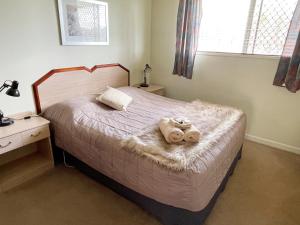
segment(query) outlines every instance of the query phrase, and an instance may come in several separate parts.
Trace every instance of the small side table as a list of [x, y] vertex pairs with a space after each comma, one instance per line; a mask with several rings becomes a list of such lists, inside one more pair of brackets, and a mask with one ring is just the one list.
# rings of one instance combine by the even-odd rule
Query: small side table
[[29, 114], [26, 113], [15, 115], [11, 117], [20, 119], [15, 119], [14, 124], [10, 126], [0, 128], [0, 192], [4, 192], [44, 173], [54, 167], [54, 163], [51, 144], [49, 126], [50, 121], [38, 116], [33, 116], [28, 120], [22, 119]]
[[150, 86], [148, 87], [140, 87], [140, 84], [135, 84], [137, 85], [133, 85], [133, 86], [141, 89], [148, 92], [159, 95], [164, 96], [165, 94], [165, 88], [162, 86], [154, 84], [150, 84]]

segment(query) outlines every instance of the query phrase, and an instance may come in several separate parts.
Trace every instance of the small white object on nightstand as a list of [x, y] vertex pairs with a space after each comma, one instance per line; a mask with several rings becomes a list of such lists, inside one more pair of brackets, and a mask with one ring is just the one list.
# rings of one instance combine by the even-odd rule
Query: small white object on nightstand
[[163, 96], [165, 95], [165, 88], [162, 86], [154, 84], [150, 84], [149, 87], [140, 87], [140, 84], [135, 84], [137, 85], [133, 85], [133, 86], [148, 92]]
[[0, 192], [6, 191], [14, 187], [40, 175], [54, 167], [49, 127], [49, 121], [39, 116], [34, 116], [27, 120], [21, 119], [30, 114], [25, 113], [16, 115], [10, 117], [20, 119], [15, 119], [15, 123], [10, 126], [0, 128]]

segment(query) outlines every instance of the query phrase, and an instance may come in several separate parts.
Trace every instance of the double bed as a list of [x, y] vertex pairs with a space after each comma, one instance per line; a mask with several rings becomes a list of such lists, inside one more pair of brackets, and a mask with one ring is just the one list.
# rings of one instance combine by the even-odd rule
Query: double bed
[[[129, 86], [129, 70], [118, 64], [96, 66], [91, 69], [81, 67], [53, 70], [44, 76], [33, 85], [36, 103], [37, 111], [51, 121], [51, 128], [55, 146], [67, 153], [68, 159], [72, 164], [89, 175], [99, 180], [120, 194], [138, 204], [157, 218], [165, 225], [200, 225], [209, 214], [218, 196], [223, 189], [241, 154], [245, 132], [246, 118], [243, 113], [222, 133], [196, 158], [197, 170], [187, 167], [175, 170], [164, 165], [157, 163], [150, 158], [124, 148], [124, 141], [137, 136], [151, 127], [155, 127], [161, 118], [175, 115], [180, 109], [188, 107], [191, 103], [170, 99], [143, 91], [137, 88]], [[132, 97], [133, 101], [126, 111], [116, 111], [98, 102], [96, 98], [108, 85], [117, 88]], [[213, 133], [224, 121], [220, 117], [206, 116], [199, 111], [199, 121], [198, 128], [207, 129], [207, 133]], [[210, 107], [227, 115], [231, 108], [212, 105], [207, 103], [201, 103], [202, 111]], [[206, 125], [210, 119], [215, 121], [215, 125], [209, 130]]]

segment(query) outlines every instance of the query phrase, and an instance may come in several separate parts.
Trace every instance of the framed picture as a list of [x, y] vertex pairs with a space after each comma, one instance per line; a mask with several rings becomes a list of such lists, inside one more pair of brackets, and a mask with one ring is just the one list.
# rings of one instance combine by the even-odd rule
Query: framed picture
[[58, 0], [58, 4], [60, 23], [61, 33], [62, 45], [109, 45], [109, 34], [108, 11], [108, 3], [94, 0]]

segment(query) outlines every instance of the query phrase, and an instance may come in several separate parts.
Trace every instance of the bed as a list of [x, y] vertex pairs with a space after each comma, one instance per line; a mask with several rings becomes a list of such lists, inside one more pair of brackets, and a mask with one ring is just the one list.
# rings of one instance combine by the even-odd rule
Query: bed
[[[37, 111], [51, 121], [51, 128], [55, 146], [65, 151], [69, 162], [88, 175], [102, 182], [120, 194], [139, 205], [153, 215], [165, 225], [200, 225], [205, 220], [212, 208], [218, 196], [224, 188], [229, 177], [232, 173], [237, 162], [241, 157], [242, 148], [245, 132], [246, 118], [243, 112], [226, 131], [218, 136], [218, 141], [214, 141], [201, 154], [195, 161], [197, 165], [197, 170], [187, 167], [180, 169], [173, 169], [155, 162], [149, 158], [124, 148], [124, 140], [128, 140], [151, 127], [155, 127], [160, 118], [173, 115], [191, 104], [181, 101], [175, 100], [152, 94], [130, 86], [129, 70], [119, 64], [106, 65], [96, 66], [91, 69], [80, 67], [52, 70], [33, 85]], [[96, 101], [96, 96], [100, 94], [108, 85], [117, 88], [133, 97], [134, 101], [125, 112], [116, 111]], [[201, 102], [201, 112], [210, 107], [214, 109], [215, 105]], [[220, 106], [215, 110], [218, 112], [224, 110], [226, 116], [231, 108]], [[203, 118], [198, 125], [206, 124], [205, 120], [210, 120]], [[220, 123], [221, 118], [214, 117], [216, 124]], [[217, 130], [216, 125], [210, 130]]]

